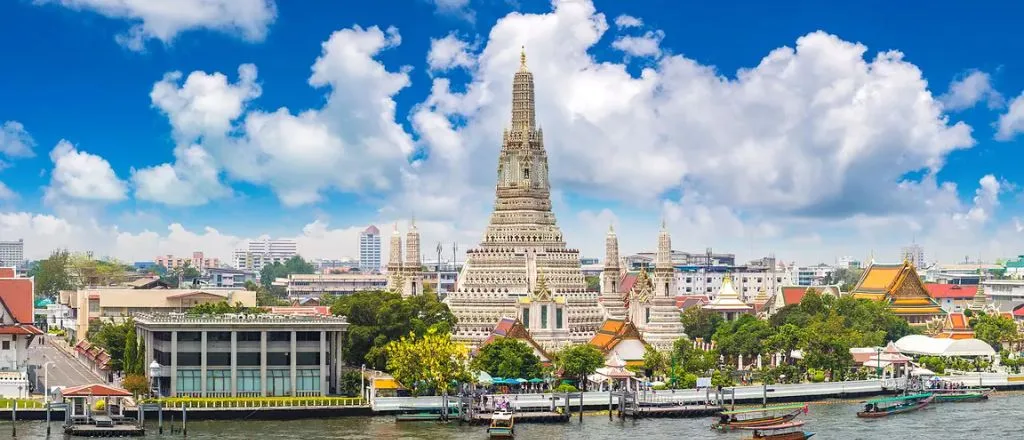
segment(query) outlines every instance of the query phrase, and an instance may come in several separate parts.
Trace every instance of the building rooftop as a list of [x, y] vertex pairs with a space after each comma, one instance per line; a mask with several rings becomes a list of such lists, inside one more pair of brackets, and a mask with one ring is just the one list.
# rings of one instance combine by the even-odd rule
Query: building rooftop
[[369, 234], [379, 234], [380, 232], [378, 228], [374, 225], [370, 225], [369, 227], [364, 230], [364, 233]]
[[223, 314], [191, 315], [183, 313], [168, 313], [164, 314], [152, 313], [139, 313], [134, 318], [136, 323], [146, 325], [169, 325], [173, 326], [185, 324], [192, 325], [233, 325], [281, 326], [287, 328], [306, 325], [335, 325], [348, 326], [347, 317], [337, 316], [263, 313], [265, 314]]

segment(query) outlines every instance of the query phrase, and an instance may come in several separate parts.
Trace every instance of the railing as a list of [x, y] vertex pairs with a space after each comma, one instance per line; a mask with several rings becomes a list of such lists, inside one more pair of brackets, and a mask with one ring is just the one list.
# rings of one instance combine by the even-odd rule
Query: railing
[[192, 398], [188, 397], [178, 398], [164, 398], [156, 400], [146, 401], [146, 403], [160, 403], [166, 408], [188, 408], [192, 409], [201, 408], [209, 409], [258, 408], [318, 407], [361, 407], [367, 404], [362, 398], [340, 397], [321, 397], [249, 397], [227, 398]]
[[45, 407], [43, 402], [37, 400], [27, 399], [9, 399], [5, 398], [0, 400], [0, 409], [12, 409], [15, 401], [17, 402], [17, 407], [20, 409], [26, 409], [43, 408]]

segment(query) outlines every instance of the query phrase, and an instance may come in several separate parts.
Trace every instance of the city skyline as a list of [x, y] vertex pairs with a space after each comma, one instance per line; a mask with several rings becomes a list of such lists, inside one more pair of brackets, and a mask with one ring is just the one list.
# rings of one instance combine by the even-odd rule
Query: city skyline
[[[984, 18], [955, 8], [920, 12], [933, 17], [956, 14], [967, 31], [951, 42], [940, 31], [910, 19], [900, 29], [878, 28], [870, 8], [808, 13], [751, 31], [743, 27], [777, 13], [754, 7], [736, 10], [707, 5], [664, 9], [583, 1], [467, 2], [455, 11], [416, 1], [404, 15], [362, 5], [350, 9], [249, 1], [216, 17], [177, 17], [129, 7], [116, 11], [85, 2], [71, 9], [45, 2], [0, 5], [6, 42], [33, 28], [59, 29], [49, 41], [29, 41], [9, 52], [22, 69], [0, 72], [0, 84], [16, 84], [0, 107], [0, 199], [0, 240], [25, 239], [25, 258], [37, 260], [62, 247], [134, 261], [201, 250], [226, 262], [244, 241], [269, 236], [296, 240], [298, 252], [309, 259], [354, 256], [366, 225], [405, 225], [415, 215], [427, 258], [434, 243], [458, 243], [460, 254], [481, 240], [493, 199], [493, 170], [511, 101], [506, 92], [522, 46], [526, 45], [538, 83], [538, 124], [549, 131], [553, 209], [570, 247], [600, 258], [609, 224], [615, 224], [623, 254], [654, 250], [658, 228], [664, 218], [677, 250], [695, 252], [709, 247], [746, 261], [773, 254], [783, 261], [813, 264], [847, 256], [893, 261], [911, 241], [927, 249], [928, 260], [961, 261], [966, 254], [990, 261], [1019, 254], [1024, 244], [1018, 204], [1020, 173], [1009, 165], [1024, 127], [1023, 63], [1008, 56], [1019, 43], [988, 39]], [[434, 15], [422, 27], [412, 11]], [[906, 17], [910, 10], [889, 6], [893, 16]]]

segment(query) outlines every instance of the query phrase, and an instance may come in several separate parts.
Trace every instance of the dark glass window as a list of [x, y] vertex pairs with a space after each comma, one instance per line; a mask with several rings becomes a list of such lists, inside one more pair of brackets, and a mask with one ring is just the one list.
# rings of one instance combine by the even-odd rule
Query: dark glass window
[[256, 352], [238, 352], [237, 355], [236, 360], [239, 366], [260, 366], [261, 357], [260, 353]]
[[178, 352], [177, 359], [177, 366], [201, 366], [201, 354], [198, 352]]
[[225, 342], [231, 340], [231, 332], [207, 332], [207, 341]]
[[311, 332], [306, 331], [302, 332], [296, 332], [296, 341], [313, 341], [320, 342], [320, 332]]
[[269, 332], [268, 337], [268, 341], [291, 341], [291, 336], [290, 332], [278, 332]]
[[230, 366], [230, 353], [226, 352], [207, 352], [207, 366]]
[[178, 332], [178, 342], [201, 341], [201, 332]]
[[307, 366], [320, 364], [320, 352], [298, 352], [296, 355], [296, 359], [297, 365], [303, 365]]
[[290, 366], [290, 352], [267, 352], [267, 366]]
[[259, 342], [260, 340], [261, 332], [238, 332], [236, 337], [237, 341], [252, 341]]

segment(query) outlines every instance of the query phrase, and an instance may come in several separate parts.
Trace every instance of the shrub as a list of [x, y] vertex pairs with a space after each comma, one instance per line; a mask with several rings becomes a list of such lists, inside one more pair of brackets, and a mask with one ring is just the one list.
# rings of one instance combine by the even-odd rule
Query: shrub
[[136, 397], [147, 394], [149, 391], [149, 383], [145, 376], [131, 374], [133, 375], [127, 375], [122, 382], [122, 386]]
[[571, 392], [577, 392], [578, 390], [576, 387], [570, 384], [566, 383], [562, 383], [562, 384], [555, 388], [555, 391], [560, 393]]

